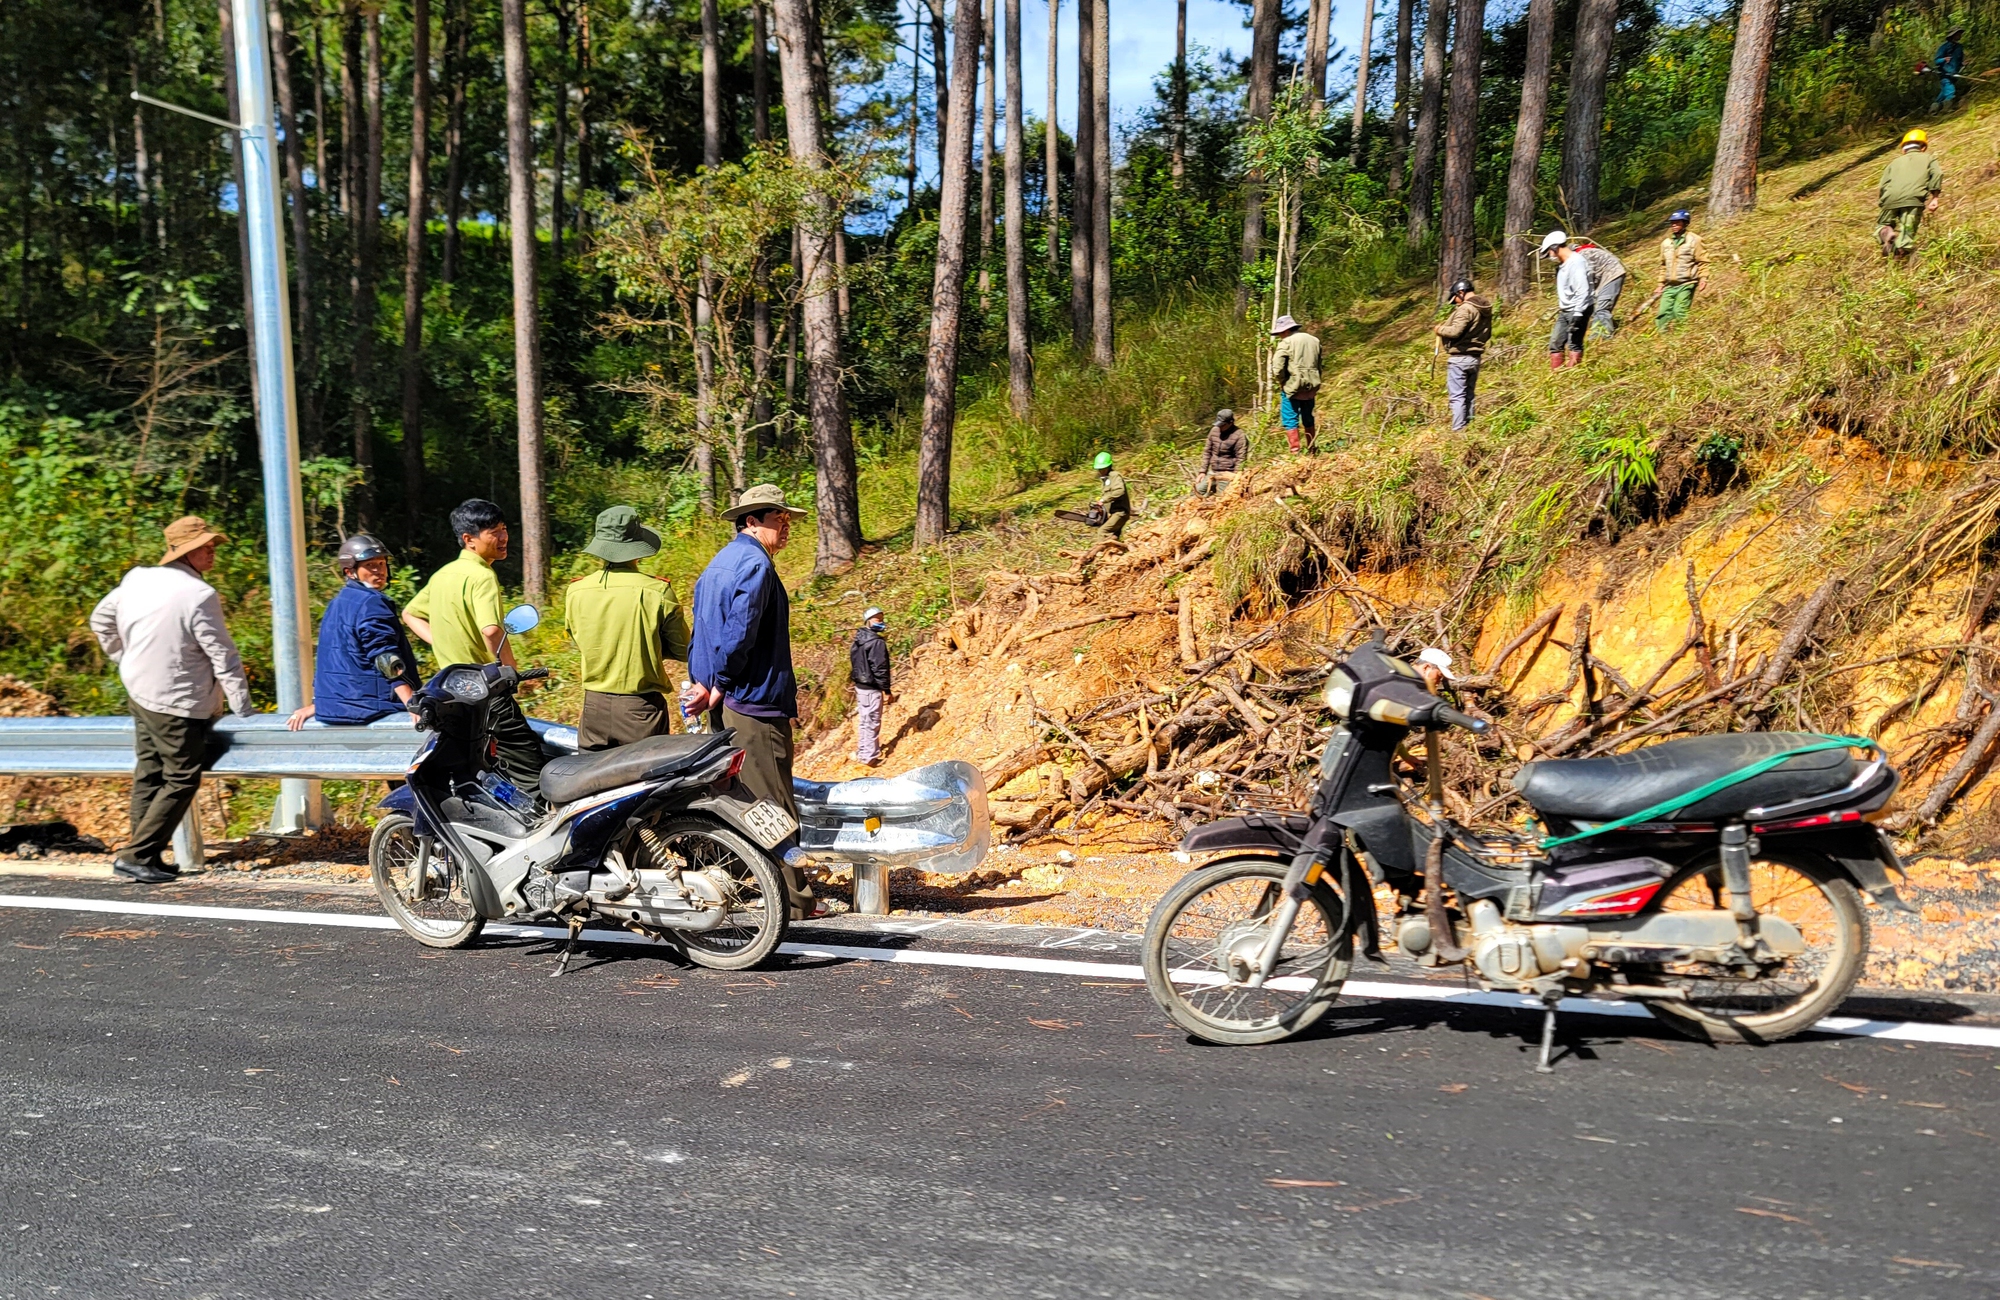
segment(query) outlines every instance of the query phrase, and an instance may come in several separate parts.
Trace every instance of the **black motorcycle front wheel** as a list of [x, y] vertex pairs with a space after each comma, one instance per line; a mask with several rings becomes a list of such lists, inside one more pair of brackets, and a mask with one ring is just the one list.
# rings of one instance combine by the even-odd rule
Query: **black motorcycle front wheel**
[[1142, 960], [1149, 992], [1175, 1023], [1199, 1039], [1223, 1045], [1255, 1045], [1285, 1039], [1315, 1023], [1335, 999], [1351, 968], [1353, 939], [1344, 922], [1344, 903], [1327, 876], [1311, 888], [1270, 977], [1261, 987], [1251, 988], [1239, 978], [1247, 962], [1262, 950], [1278, 910], [1287, 863], [1267, 857], [1243, 857], [1212, 863], [1184, 876], [1157, 904], [1146, 929]]
[[[1869, 924], [1857, 890], [1836, 865], [1815, 854], [1765, 852], [1751, 862], [1752, 902], [1760, 916], [1781, 918], [1798, 931], [1805, 950], [1782, 965], [1753, 974], [1699, 963], [1679, 963], [1659, 968], [1657, 982], [1685, 990], [1687, 1001], [1648, 1001], [1647, 1006], [1657, 1018], [1697, 1039], [1715, 1042], [1771, 1043], [1801, 1032], [1837, 1010], [1863, 972], [1869, 945]], [[1727, 909], [1730, 905], [1718, 858], [1686, 866], [1663, 886], [1657, 906], [1659, 911]]]
[[372, 881], [385, 911], [410, 935], [428, 947], [453, 949], [468, 944], [480, 934], [485, 921], [478, 915], [442, 847], [437, 845], [426, 869], [429, 879], [418, 889], [417, 868], [421, 854], [410, 816], [391, 812], [380, 819], [371, 837], [369, 852]]

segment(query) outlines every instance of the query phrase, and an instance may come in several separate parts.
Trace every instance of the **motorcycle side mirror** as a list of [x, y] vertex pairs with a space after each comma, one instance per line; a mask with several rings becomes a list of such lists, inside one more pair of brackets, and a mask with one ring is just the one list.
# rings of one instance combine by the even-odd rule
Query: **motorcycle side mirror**
[[532, 605], [521, 604], [508, 611], [503, 618], [503, 625], [507, 633], [514, 635], [520, 635], [532, 630], [539, 625], [541, 618], [539, 611]]
[[394, 651], [385, 651], [374, 658], [373, 667], [385, 678], [392, 681], [402, 680], [405, 672], [405, 666], [399, 656]]

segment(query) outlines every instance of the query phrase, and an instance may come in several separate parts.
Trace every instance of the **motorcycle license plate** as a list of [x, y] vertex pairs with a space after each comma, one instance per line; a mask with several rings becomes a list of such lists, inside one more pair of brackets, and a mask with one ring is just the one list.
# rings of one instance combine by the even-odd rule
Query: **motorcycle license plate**
[[784, 809], [768, 801], [759, 801], [744, 813], [744, 820], [753, 837], [766, 850], [774, 848], [797, 829], [797, 823]]

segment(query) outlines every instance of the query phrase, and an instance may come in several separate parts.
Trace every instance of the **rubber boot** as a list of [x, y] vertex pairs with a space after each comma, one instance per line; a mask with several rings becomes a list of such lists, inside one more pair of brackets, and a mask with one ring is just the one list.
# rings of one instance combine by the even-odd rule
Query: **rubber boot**
[[1885, 258], [1892, 254], [1895, 231], [1890, 226], [1882, 225], [1877, 227], [1876, 234]]
[[1560, 351], [1556, 351], [1549, 354], [1550, 368], [1552, 371], [1562, 369], [1565, 363], [1565, 354]]
[[1571, 367], [1577, 367], [1581, 365], [1583, 358], [1583, 352], [1580, 350], [1570, 350], [1568, 353], [1568, 360], [1567, 364]]

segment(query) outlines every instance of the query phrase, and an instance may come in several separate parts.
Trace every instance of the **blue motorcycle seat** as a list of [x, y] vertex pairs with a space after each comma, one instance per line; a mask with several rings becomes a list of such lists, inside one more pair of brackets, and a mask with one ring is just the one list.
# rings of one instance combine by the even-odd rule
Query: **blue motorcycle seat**
[[[1542, 761], [1525, 764], [1513, 778], [1514, 788], [1538, 813], [1598, 823], [1625, 817], [1726, 776], [1769, 756], [1826, 739], [1814, 734], [1751, 732], [1705, 736], [1656, 744], [1625, 753], [1596, 758]], [[1673, 816], [1676, 822], [1704, 822], [1740, 814], [1750, 809], [1837, 791], [1856, 779], [1856, 763], [1849, 749], [1828, 749], [1796, 756], [1769, 771], [1719, 791]]]
[[551, 760], [542, 770], [541, 785], [543, 796], [552, 804], [564, 804], [625, 785], [668, 777], [697, 768], [734, 744], [733, 732], [725, 730], [716, 733], [663, 735], [604, 750], [580, 753]]

